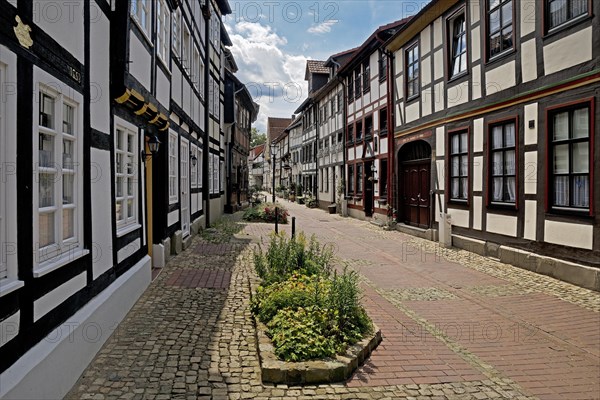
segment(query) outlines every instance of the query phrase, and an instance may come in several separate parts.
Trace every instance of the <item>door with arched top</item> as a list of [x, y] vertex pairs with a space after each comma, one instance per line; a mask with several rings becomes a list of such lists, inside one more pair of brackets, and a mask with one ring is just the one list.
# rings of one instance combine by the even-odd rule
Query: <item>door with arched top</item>
[[406, 224], [423, 228], [430, 228], [430, 197], [431, 149], [429, 144], [423, 141], [415, 141], [404, 145], [399, 151], [397, 160], [399, 164], [399, 196], [398, 200], [399, 204], [399, 215], [400, 221]]

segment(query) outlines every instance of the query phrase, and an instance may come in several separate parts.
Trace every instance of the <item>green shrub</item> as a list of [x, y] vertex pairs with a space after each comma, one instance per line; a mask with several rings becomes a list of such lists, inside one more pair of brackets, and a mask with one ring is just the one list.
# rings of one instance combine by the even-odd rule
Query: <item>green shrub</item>
[[328, 304], [335, 314], [333, 318], [336, 322], [337, 326], [337, 331], [340, 336], [340, 340], [351, 344], [359, 340], [366, 334], [372, 332], [373, 327], [371, 322], [360, 302], [361, 294], [358, 274], [354, 271], [347, 271], [346, 268], [342, 274], [335, 273], [331, 279], [331, 284], [328, 296]]
[[288, 361], [302, 361], [330, 357], [336, 354], [338, 350], [338, 344], [335, 337], [329, 335], [330, 330], [330, 322], [327, 310], [316, 307], [308, 307], [295, 310], [289, 309], [280, 310], [267, 325], [274, 347], [275, 354], [281, 359]]
[[266, 284], [283, 281], [290, 277], [293, 273], [298, 273], [306, 275], [323, 275], [328, 276], [331, 270], [330, 263], [333, 256], [333, 252], [330, 246], [321, 246], [314, 235], [307, 241], [306, 236], [302, 233], [288, 239], [285, 233], [272, 234], [268, 250], [265, 253], [260, 246], [254, 253], [255, 268], [260, 278], [264, 280]]
[[276, 216], [279, 215], [278, 222], [284, 224], [288, 224], [288, 219], [289, 213], [287, 209], [278, 203], [260, 203], [260, 201], [257, 205], [248, 209], [244, 212], [243, 219], [248, 221], [252, 221], [269, 222], [267, 223], [275, 222]]
[[326, 307], [329, 295], [330, 282], [322, 277], [314, 275], [310, 276], [294, 274], [286, 281], [274, 283], [268, 286], [259, 286], [256, 294], [252, 300], [251, 307], [252, 312], [264, 323], [269, 322], [276, 314], [279, 310], [288, 309], [296, 310], [301, 307], [314, 306], [324, 308]]

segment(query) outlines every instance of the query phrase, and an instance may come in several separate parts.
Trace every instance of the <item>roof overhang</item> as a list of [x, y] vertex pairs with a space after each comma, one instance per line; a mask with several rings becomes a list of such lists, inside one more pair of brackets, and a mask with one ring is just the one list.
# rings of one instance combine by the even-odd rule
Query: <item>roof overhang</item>
[[433, 0], [428, 4], [418, 13], [394, 35], [386, 42], [385, 47], [388, 50], [392, 52], [396, 51], [412, 39], [436, 19], [444, 14], [446, 11], [459, 2], [459, 0]]

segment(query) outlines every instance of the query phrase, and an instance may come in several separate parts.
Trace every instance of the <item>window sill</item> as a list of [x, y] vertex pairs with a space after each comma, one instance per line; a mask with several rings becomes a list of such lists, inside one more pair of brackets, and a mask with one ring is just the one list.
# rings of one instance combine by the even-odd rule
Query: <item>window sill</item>
[[149, 35], [143, 27], [137, 17], [136, 15], [130, 14], [130, 20], [134, 22], [134, 23], [138, 29], [142, 34], [146, 40], [148, 45], [151, 47], [149, 48], [154, 48], [154, 45]]
[[486, 66], [487, 67], [507, 58], [517, 53], [516, 52], [516, 51], [513, 44], [513, 48], [505, 50], [501, 53], [500, 53], [488, 58], [485, 64]]
[[134, 223], [136, 224], [131, 224], [126, 226], [122, 228], [118, 228], [117, 231], [117, 235], [116, 233], [117, 238], [121, 237], [136, 230], [141, 229], [142, 225], [138, 223]]
[[576, 218], [582, 220], [594, 220], [595, 216], [591, 214], [589, 209], [584, 209], [570, 208], [564, 207], [558, 208], [554, 207], [547, 211], [546, 214], [547, 216], [566, 217], [571, 217]]
[[593, 17], [589, 11], [587, 14], [582, 15], [570, 20], [563, 23], [562, 24], [550, 29], [543, 35], [542, 39], [545, 40], [553, 36], [558, 33], [565, 31], [574, 26], [584, 22], [592, 19]]
[[90, 251], [86, 249], [79, 249], [72, 252], [68, 252], [62, 255], [56, 260], [49, 262], [42, 263], [40, 267], [36, 268], [33, 272], [33, 277], [38, 278], [48, 274], [80, 258], [90, 254]]
[[415, 100], [419, 99], [420, 95], [418, 94], [416, 94], [406, 98], [406, 102], [407, 104], [410, 103], [414, 102]]
[[164, 68], [168, 73], [169, 76], [167, 77], [171, 78], [172, 74], [172, 73], [169, 66], [168, 67], [167, 61], [165, 61], [161, 55], [157, 53], [157, 58]]
[[6, 281], [5, 283], [4, 280], [0, 281], [0, 298], [1, 298], [23, 287], [24, 285], [24, 281], [19, 280], [15, 279], [5, 279]]
[[447, 84], [455, 83], [460, 82], [464, 78], [469, 76], [468, 69], [467, 70], [451, 77], [447, 80]]

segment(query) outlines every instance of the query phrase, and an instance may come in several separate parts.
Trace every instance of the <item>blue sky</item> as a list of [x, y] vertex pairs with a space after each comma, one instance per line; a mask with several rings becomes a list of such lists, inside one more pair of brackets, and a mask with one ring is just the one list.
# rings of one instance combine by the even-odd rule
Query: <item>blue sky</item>
[[307, 95], [307, 89], [304, 74], [307, 59], [326, 60], [330, 55], [361, 45], [377, 27], [417, 13], [428, 1], [386, 0], [349, 0], [327, 1], [304, 0], [294, 1], [273, 1], [229, 0], [233, 13], [225, 18], [226, 27], [233, 43], [232, 51], [239, 67], [238, 78], [245, 83], [262, 108], [255, 126], [261, 131], [266, 131], [266, 117], [290, 117]]

